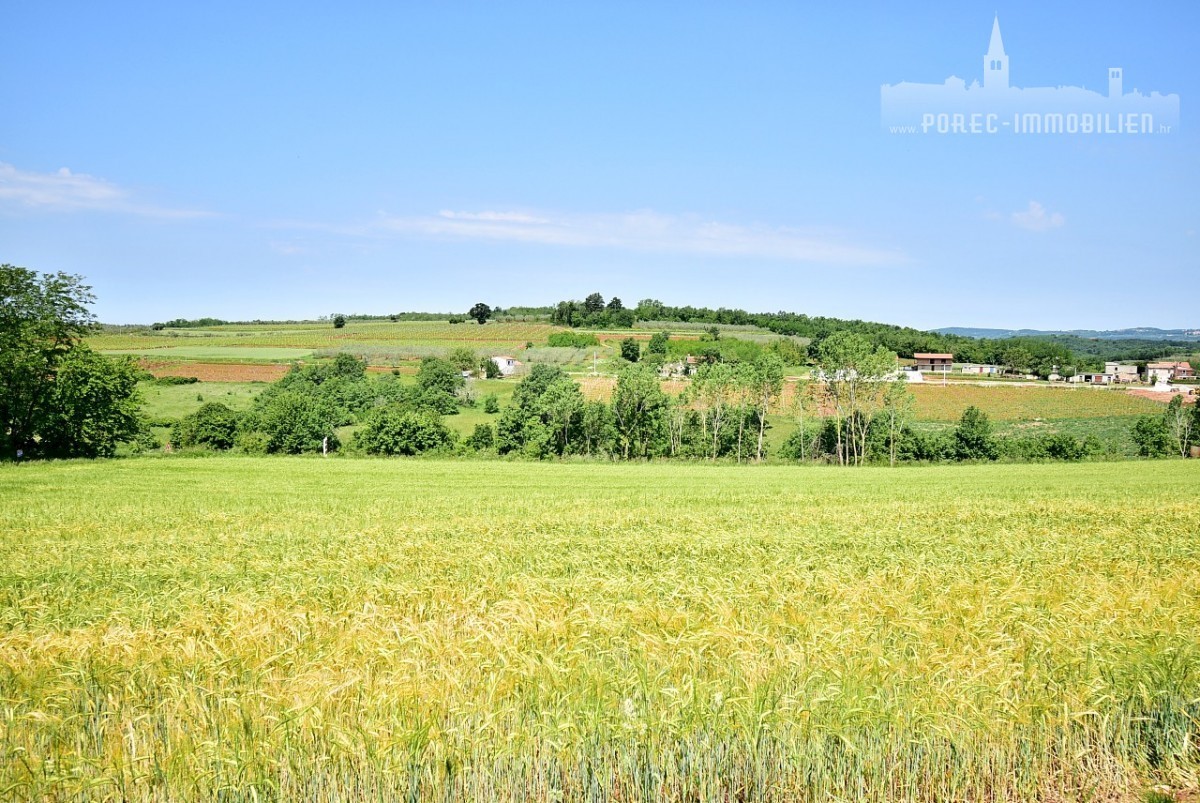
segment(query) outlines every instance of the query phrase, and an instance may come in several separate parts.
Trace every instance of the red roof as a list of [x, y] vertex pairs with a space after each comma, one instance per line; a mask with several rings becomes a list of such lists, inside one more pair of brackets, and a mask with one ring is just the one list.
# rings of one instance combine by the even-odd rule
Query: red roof
[[954, 355], [951, 353], [914, 353], [914, 359], [945, 359], [952, 360]]

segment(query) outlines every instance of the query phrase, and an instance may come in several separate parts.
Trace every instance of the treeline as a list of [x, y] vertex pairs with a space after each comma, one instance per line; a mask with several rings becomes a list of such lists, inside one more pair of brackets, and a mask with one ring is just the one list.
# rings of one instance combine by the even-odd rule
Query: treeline
[[[1117, 453], [1094, 437], [1079, 439], [1065, 433], [1013, 438], [997, 435], [986, 415], [972, 406], [951, 433], [921, 431], [914, 427], [914, 399], [904, 380], [895, 377], [895, 354], [854, 333], [838, 333], [825, 340], [816, 352], [816, 379], [785, 384], [781, 357], [764, 348], [751, 361], [702, 363], [678, 396], [666, 395], [653, 363], [625, 361], [619, 368], [610, 400], [587, 399], [578, 383], [558, 367], [538, 363], [514, 388], [511, 403], [502, 409], [494, 395], [482, 399], [483, 412], [495, 418], [478, 425], [463, 439], [445, 425], [444, 417], [479, 404], [462, 375], [487, 365], [465, 348], [451, 358], [423, 360], [414, 383], [405, 383], [393, 374], [369, 377], [362, 362], [344, 353], [330, 363], [296, 368], [258, 397], [250, 410], [241, 413], [210, 403], [177, 422], [170, 433], [173, 447], [237, 448], [250, 453], [296, 453], [349, 450], [374, 455], [479, 454], [544, 459], [579, 457], [620, 460], [666, 459], [760, 461], [767, 459], [770, 422], [788, 421], [795, 429], [772, 456], [778, 459], [848, 465], [915, 462], [1080, 460]], [[1144, 456], [1185, 455], [1200, 439], [1200, 412], [1175, 400], [1162, 416], [1139, 420], [1132, 434]], [[350, 443], [342, 444], [337, 430], [353, 423], [359, 426]]]
[[853, 332], [905, 358], [924, 352], [954, 353], [956, 361], [1006, 366], [1015, 372], [1048, 376], [1056, 371], [1079, 372], [1099, 369], [1105, 360], [1140, 360], [1157, 358], [1178, 351], [1178, 344], [1135, 341], [1094, 341], [1072, 336], [1022, 337], [986, 339], [925, 331], [896, 325], [785, 312], [753, 313], [738, 309], [667, 305], [655, 299], [643, 299], [629, 310], [616, 298], [606, 303], [601, 293], [593, 293], [583, 300], [559, 301], [554, 308], [550, 319], [555, 324], [573, 327], [616, 328], [631, 327], [638, 321], [675, 322], [758, 327], [778, 334], [806, 338], [816, 347], [825, 339], [838, 332]]

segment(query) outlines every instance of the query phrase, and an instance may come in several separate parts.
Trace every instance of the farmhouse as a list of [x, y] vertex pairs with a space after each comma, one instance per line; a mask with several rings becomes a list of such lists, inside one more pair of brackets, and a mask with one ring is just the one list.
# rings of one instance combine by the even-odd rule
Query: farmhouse
[[1116, 381], [1112, 375], [1105, 373], [1077, 373], [1068, 379], [1068, 383], [1077, 384], [1109, 385]]
[[1113, 361], [1105, 362], [1104, 374], [1112, 378], [1112, 381], [1116, 383], [1130, 383], [1138, 381], [1139, 377], [1138, 369], [1136, 365], [1129, 365], [1123, 364]]
[[948, 372], [952, 369], [953, 363], [953, 354], [947, 353], [915, 353], [914, 357], [916, 361], [916, 370], [921, 371], [933, 371]]
[[491, 357], [492, 361], [498, 366], [502, 376], [510, 376], [517, 372], [523, 363], [510, 356], [503, 355]]
[[1147, 382], [1161, 381], [1168, 382], [1172, 380], [1195, 378], [1195, 372], [1188, 362], [1156, 362], [1147, 364]]

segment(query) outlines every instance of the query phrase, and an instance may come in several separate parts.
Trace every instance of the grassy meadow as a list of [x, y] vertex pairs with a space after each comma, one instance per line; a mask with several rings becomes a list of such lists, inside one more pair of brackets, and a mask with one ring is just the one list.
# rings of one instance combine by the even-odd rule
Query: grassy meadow
[[0, 797], [23, 800], [886, 800], [1140, 800], [1151, 783], [1196, 788], [1200, 766], [1200, 565], [1194, 462], [838, 469], [798, 467], [216, 457], [0, 465]]

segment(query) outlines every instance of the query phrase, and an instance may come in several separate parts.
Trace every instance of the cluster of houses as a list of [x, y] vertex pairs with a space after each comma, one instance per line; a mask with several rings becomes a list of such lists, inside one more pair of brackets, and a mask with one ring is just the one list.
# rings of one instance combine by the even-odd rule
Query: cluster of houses
[[[1196, 379], [1196, 372], [1188, 362], [1153, 362], [1148, 364], [1144, 372], [1140, 372], [1138, 365], [1109, 361], [1101, 372], [1078, 373], [1067, 378], [1055, 373], [1048, 377], [1050, 381], [1064, 381], [1075, 384], [1111, 385], [1143, 382], [1149, 384], [1164, 384], [1179, 380]], [[952, 353], [918, 353], [914, 355], [916, 364], [914, 371], [948, 374], [954, 372], [972, 375], [1001, 375], [1005, 369], [997, 365], [968, 363], [955, 365]]]

